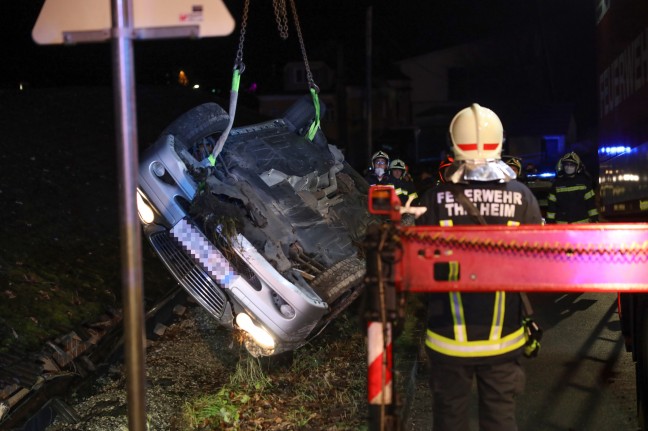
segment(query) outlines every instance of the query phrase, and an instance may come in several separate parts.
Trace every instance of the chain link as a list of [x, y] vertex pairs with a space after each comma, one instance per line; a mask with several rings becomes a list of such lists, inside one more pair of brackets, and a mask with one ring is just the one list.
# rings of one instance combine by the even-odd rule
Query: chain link
[[286, 7], [286, 0], [273, 0], [273, 4], [276, 22], [280, 36], [285, 41], [288, 37], [288, 17]]
[[532, 255], [537, 257], [579, 259], [585, 259], [593, 261], [605, 261], [635, 263], [643, 263], [648, 262], [648, 241], [644, 241], [643, 244], [633, 243], [629, 246], [608, 244], [604, 245], [573, 246], [569, 244], [557, 244], [551, 245], [546, 243], [542, 244], [536, 243], [530, 244], [526, 242], [519, 244], [513, 241], [507, 243], [501, 240], [483, 239], [472, 239], [464, 237], [446, 236], [439, 234], [418, 233], [403, 231], [401, 237], [413, 241], [428, 244], [457, 248], [465, 250], [483, 250], [489, 252], [499, 252], [517, 254]]
[[311, 72], [301, 31], [300, 25], [296, 8], [294, 0], [289, 0], [290, 2], [292, 12], [299, 42], [306, 72], [309, 88], [314, 88], [319, 94], [319, 88], [315, 85], [312, 73]]
[[242, 73], [244, 69], [243, 58], [243, 50], [246, 32], [249, 8], [249, 0], [245, 0], [244, 5], [240, 34], [238, 48], [236, 55], [235, 68], [241, 68], [240, 72]]

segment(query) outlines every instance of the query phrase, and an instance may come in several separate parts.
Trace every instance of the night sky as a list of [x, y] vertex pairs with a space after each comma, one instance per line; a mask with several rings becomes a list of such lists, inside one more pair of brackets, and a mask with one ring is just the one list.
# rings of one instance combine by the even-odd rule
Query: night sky
[[[487, 0], [431, 0], [427, 1], [409, 0], [397, 2], [390, 0], [296, 0], [309, 61], [322, 60], [334, 65], [342, 48], [349, 75], [361, 79], [365, 73], [365, 17], [368, 4], [373, 6], [374, 71], [378, 74], [392, 62], [438, 49], [495, 35], [513, 38], [529, 31], [539, 35], [545, 60], [543, 65], [551, 75], [552, 88], [548, 91], [520, 92], [521, 101], [539, 92], [552, 101], [577, 103], [577, 114], [587, 123], [595, 118], [594, 6], [592, 0]], [[21, 81], [35, 87], [78, 85], [111, 85], [110, 45], [106, 43], [71, 46], [38, 46], [31, 40], [31, 31], [44, 0], [3, 1], [0, 18], [4, 40], [0, 88], [16, 88]], [[191, 78], [220, 91], [228, 91], [231, 78], [231, 70], [238, 44], [238, 27], [229, 37], [195, 40], [135, 41], [136, 82], [143, 84], [164, 84], [174, 81], [178, 71], [183, 68]], [[275, 92], [280, 84], [282, 65], [289, 60], [302, 60], [294, 28], [291, 23], [288, 41], [280, 40], [270, 0], [252, 0], [243, 60], [247, 66], [244, 79], [258, 84], [259, 92]], [[225, 2], [238, 24], [241, 16], [242, 1], [226, 0]], [[512, 62], [524, 62], [525, 58], [511, 58]], [[528, 82], [537, 88], [538, 83]]]

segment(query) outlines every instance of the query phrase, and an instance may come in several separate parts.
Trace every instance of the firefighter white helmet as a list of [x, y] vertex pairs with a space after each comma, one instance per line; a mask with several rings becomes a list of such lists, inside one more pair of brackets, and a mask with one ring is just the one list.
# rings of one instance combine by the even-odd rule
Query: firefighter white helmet
[[407, 169], [406, 166], [405, 162], [399, 159], [394, 159], [390, 164], [390, 169], [399, 169], [404, 171]]
[[371, 160], [372, 161], [372, 165], [374, 164], [376, 159], [381, 158], [385, 159], [386, 165], [390, 164], [389, 163], [389, 158], [388, 154], [382, 151], [377, 151], [379, 152], [374, 153]]
[[450, 125], [449, 131], [453, 146], [455, 160], [487, 160], [500, 159], [503, 140], [503, 126], [498, 116], [491, 110], [474, 103], [469, 107], [462, 110], [455, 115]]

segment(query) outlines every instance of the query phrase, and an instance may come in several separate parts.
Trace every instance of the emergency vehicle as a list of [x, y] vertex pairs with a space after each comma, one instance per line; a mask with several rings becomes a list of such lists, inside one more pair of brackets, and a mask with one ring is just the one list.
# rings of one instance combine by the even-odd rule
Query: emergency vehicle
[[[597, 6], [596, 40], [598, 57], [597, 62], [599, 106], [599, 162], [600, 214], [604, 220], [612, 222], [648, 222], [648, 170], [646, 166], [648, 159], [648, 112], [645, 107], [648, 100], [648, 3], [640, 0], [615, 1], [609, 0], [599, 0]], [[644, 430], [648, 421], [648, 332], [648, 296], [644, 293], [621, 293], [619, 297], [619, 310], [627, 351], [631, 352], [636, 365], [637, 400], [638, 418]]]

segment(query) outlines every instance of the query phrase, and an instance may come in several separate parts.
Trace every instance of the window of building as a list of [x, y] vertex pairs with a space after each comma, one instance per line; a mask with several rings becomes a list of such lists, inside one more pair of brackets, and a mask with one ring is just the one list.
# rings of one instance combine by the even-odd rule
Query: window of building
[[543, 152], [546, 156], [548, 161], [557, 161], [565, 152], [565, 137], [560, 135], [548, 135], [543, 137], [542, 148]]

